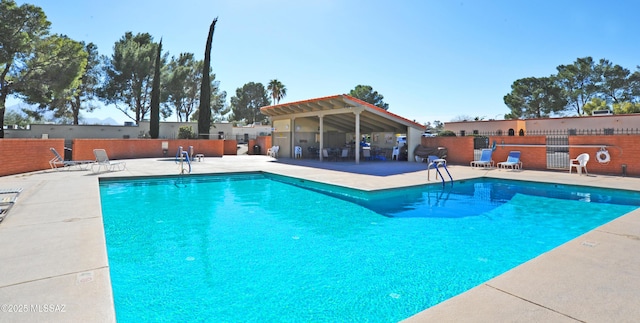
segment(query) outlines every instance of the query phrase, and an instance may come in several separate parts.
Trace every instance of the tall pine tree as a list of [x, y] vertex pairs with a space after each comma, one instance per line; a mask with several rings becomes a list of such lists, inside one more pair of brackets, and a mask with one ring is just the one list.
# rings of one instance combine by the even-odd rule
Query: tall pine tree
[[208, 139], [211, 125], [211, 91], [210, 72], [212, 39], [214, 32], [216, 23], [218, 18], [216, 17], [210, 26], [209, 32], [206, 45], [203, 68], [199, 110], [198, 123], [198, 137], [202, 139]]
[[162, 39], [161, 39], [158, 46], [157, 51], [155, 62], [155, 67], [153, 80], [152, 87], [150, 107], [150, 131], [149, 131], [151, 138], [156, 139], [159, 137], [159, 127], [160, 119], [159, 121], [160, 107], [160, 69], [161, 61]]

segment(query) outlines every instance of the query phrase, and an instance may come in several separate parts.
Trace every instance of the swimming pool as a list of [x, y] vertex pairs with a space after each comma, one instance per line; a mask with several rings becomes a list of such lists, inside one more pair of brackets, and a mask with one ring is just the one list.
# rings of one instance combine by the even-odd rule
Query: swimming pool
[[638, 193], [571, 186], [485, 179], [456, 182], [453, 186], [429, 185], [400, 189], [366, 192], [269, 174], [252, 173], [217, 176], [199, 176], [122, 180], [101, 179], [100, 191], [117, 320], [121, 322], [145, 320], [160, 321], [296, 322], [303, 321], [325, 322], [347, 321], [395, 322], [467, 290], [575, 237], [638, 207], [640, 199]]

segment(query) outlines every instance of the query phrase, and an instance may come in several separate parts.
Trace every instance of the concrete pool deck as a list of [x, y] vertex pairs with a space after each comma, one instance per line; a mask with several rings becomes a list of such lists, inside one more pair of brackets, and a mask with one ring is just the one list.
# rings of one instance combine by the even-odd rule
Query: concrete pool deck
[[[102, 220], [98, 183], [99, 177], [114, 177], [176, 175], [180, 169], [171, 159], [148, 159], [126, 160], [127, 170], [96, 175], [88, 171], [43, 171], [0, 177], [0, 189], [23, 188], [18, 200], [0, 225], [0, 316], [0, 322], [33, 321], [72, 322], [114, 322], [115, 318]], [[502, 322], [507, 321], [530, 322], [546, 321], [561, 322], [632, 322], [640, 316], [640, 210], [636, 210], [583, 235], [472, 289], [407, 319], [406, 322]], [[356, 165], [352, 162], [325, 162], [282, 159], [278, 161], [265, 156], [245, 156], [209, 158], [193, 163], [193, 174], [253, 171], [262, 171], [367, 190], [433, 183], [438, 185], [432, 169], [428, 183], [425, 164], [398, 162], [366, 162]], [[627, 178], [612, 176], [580, 176], [566, 172], [486, 170], [453, 165], [448, 167], [456, 180], [485, 176], [489, 177], [605, 187], [640, 191], [640, 178]]]

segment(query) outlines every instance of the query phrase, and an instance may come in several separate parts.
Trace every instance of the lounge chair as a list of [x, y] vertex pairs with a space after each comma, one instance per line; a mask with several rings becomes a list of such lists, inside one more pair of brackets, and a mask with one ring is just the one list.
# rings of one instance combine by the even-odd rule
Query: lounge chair
[[4, 218], [12, 207], [16, 202], [19, 196], [22, 191], [22, 188], [12, 188], [10, 189], [0, 189], [0, 223]]
[[570, 173], [571, 175], [572, 168], [576, 167], [576, 172], [581, 175], [582, 173], [582, 169], [588, 176], [588, 172], [586, 166], [589, 160], [589, 154], [587, 153], [583, 153], [579, 155], [574, 159], [570, 159]]
[[507, 160], [505, 162], [501, 162], [497, 163], [498, 168], [507, 168], [518, 169], [522, 169], [522, 163], [520, 160], [521, 151], [511, 151], [508, 156]]
[[494, 162], [492, 159], [492, 154], [493, 150], [491, 149], [482, 149], [481, 154], [481, 156], [479, 160], [475, 160], [470, 162], [470, 166], [473, 167], [482, 167], [486, 168], [488, 167], [492, 168], [494, 166]]
[[55, 156], [49, 162], [51, 168], [56, 170], [63, 169], [69, 169], [75, 166], [82, 170], [85, 170], [89, 168], [89, 165], [95, 162], [95, 160], [75, 160], [67, 161], [57, 152], [55, 148], [51, 147], [50, 150]]
[[112, 162], [110, 161], [106, 152], [104, 149], [94, 149], [93, 151], [96, 158], [96, 162], [91, 165], [92, 172], [97, 173], [103, 168], [107, 171], [112, 171], [119, 170], [117, 171], [125, 170], [126, 166], [125, 162]]

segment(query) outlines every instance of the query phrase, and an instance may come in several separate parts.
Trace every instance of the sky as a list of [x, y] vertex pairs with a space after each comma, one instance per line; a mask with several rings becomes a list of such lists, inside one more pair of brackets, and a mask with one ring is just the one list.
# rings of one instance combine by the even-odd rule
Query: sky
[[[51, 33], [64, 34], [75, 40], [95, 43], [101, 55], [112, 56], [114, 44], [127, 32], [152, 34], [155, 41], [163, 40], [163, 52], [176, 57], [181, 53], [194, 53], [197, 59], [203, 59], [207, 34], [212, 20], [218, 17], [213, 40], [211, 67], [222, 90], [227, 92], [227, 102], [246, 83], [259, 82], [266, 86], [270, 80], [277, 79], [286, 86], [287, 96], [279, 102], [284, 103], [347, 93], [358, 85], [369, 85], [383, 97], [391, 112], [420, 123], [439, 121], [445, 123], [464, 116], [500, 120], [509, 110], [502, 100], [515, 80], [528, 77], [545, 77], [556, 73], [556, 66], [572, 64], [579, 58], [590, 56], [596, 61], [604, 58], [634, 72], [640, 64], [640, 35], [637, 28], [638, 1], [545, 0], [537, 1], [489, 0], [461, 1], [431, 0], [172, 0], [16, 0], [18, 4], [28, 3], [41, 7], [51, 23]], [[83, 117], [112, 118], [118, 122], [131, 121], [113, 106], [105, 106]], [[166, 121], [177, 121], [172, 115]]]

